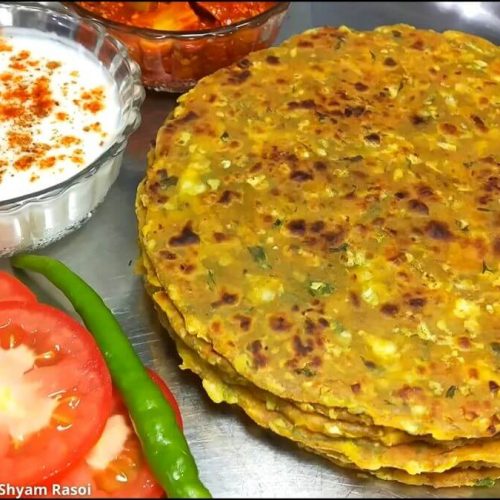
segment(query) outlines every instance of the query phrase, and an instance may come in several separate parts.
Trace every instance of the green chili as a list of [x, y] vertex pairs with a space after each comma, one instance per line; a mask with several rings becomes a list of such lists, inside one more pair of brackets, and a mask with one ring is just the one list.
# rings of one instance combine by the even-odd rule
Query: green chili
[[142, 446], [146, 459], [158, 481], [170, 497], [191, 498], [210, 498], [210, 494], [199, 478], [197, 467], [184, 435], [176, 422], [175, 414], [157, 386], [152, 382], [129, 340], [117, 320], [98, 294], [83, 280], [60, 261], [45, 256], [27, 255], [17, 255], [10, 260], [13, 267], [37, 272], [43, 275], [59, 289], [69, 300], [96, 341], [105, 359], [114, 383], [120, 391], [129, 411]]

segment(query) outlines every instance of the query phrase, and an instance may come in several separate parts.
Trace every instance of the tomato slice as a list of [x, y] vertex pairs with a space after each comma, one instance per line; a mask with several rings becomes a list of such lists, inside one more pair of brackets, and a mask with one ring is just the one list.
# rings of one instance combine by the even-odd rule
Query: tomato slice
[[168, 401], [174, 412], [176, 417], [176, 420], [180, 428], [183, 429], [183, 422], [181, 412], [175, 397], [161, 377], [155, 372], [151, 369], [147, 368], [148, 373], [150, 377], [162, 391], [167, 401]]
[[10, 274], [0, 270], [0, 302], [9, 301], [36, 302], [37, 298], [35, 294], [20, 281]]
[[[57, 477], [49, 488], [48, 494], [66, 497], [75, 496], [71, 492], [79, 491], [79, 497], [96, 498], [159, 498], [165, 496], [164, 492], [153, 476], [144, 458], [139, 440], [135, 433], [126, 408], [119, 394], [115, 389], [113, 397], [114, 407], [111, 415], [98, 442], [86, 457], [77, 466]], [[154, 372], [148, 369], [148, 373], [152, 379], [160, 388], [176, 414], [178, 424], [182, 427], [182, 421], [176, 399], [161, 378]]]
[[112, 404], [112, 390], [111, 379], [103, 358], [92, 336], [75, 320], [66, 314], [49, 306], [37, 303], [5, 302], [0, 304], [0, 483], [16, 486], [39, 485], [76, 463], [88, 452], [98, 439], [109, 416]]

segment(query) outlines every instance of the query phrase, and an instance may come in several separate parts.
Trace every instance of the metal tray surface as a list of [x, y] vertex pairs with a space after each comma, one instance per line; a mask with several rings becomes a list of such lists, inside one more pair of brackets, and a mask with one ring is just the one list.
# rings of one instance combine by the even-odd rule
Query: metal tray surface
[[[237, 497], [396, 498], [500, 498], [500, 485], [492, 489], [470, 488], [438, 490], [405, 486], [376, 480], [335, 467], [324, 460], [303, 451], [290, 442], [260, 428], [236, 408], [212, 403], [204, 392], [197, 377], [178, 368], [179, 358], [172, 343], [163, 332], [156, 319], [139, 277], [133, 272], [137, 254], [134, 197], [137, 186], [144, 174], [147, 152], [158, 128], [175, 104], [176, 95], [150, 93], [143, 106], [141, 127], [130, 139], [120, 176], [105, 201], [90, 220], [78, 231], [41, 252], [62, 260], [94, 286], [119, 319], [140, 356], [146, 364], [155, 368], [168, 383], [178, 399], [184, 418], [186, 435], [198, 464], [202, 478], [215, 497]], [[439, 30], [454, 29], [477, 34], [500, 44], [500, 2], [293, 2], [277, 42], [311, 27], [326, 25], [345, 25], [357, 29], [371, 29], [380, 25], [404, 22], [418, 27]], [[62, 296], [40, 278], [22, 276], [44, 300], [72, 312], [71, 308]], [[9, 269], [8, 261], [0, 260], [0, 269]], [[54, 2], [40, 2], [55, 7]]]

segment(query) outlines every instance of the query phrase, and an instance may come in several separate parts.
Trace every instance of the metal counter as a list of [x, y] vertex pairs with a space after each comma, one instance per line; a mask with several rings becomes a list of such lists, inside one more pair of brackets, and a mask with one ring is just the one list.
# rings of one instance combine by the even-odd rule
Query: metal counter
[[[149, 93], [143, 108], [143, 124], [131, 138], [120, 175], [104, 203], [80, 230], [42, 252], [62, 260], [93, 285], [120, 320], [144, 362], [155, 368], [168, 383], [178, 399], [184, 418], [186, 435], [197, 461], [202, 478], [215, 497], [342, 497], [357, 498], [466, 497], [485, 498], [500, 497], [500, 486], [492, 489], [472, 488], [438, 490], [411, 487], [374, 480], [336, 467], [324, 460], [302, 451], [292, 443], [258, 427], [237, 408], [212, 403], [203, 391], [198, 377], [178, 369], [179, 359], [172, 343], [162, 331], [154, 316], [150, 303], [144, 292], [140, 278], [134, 272], [134, 264], [137, 254], [134, 197], [137, 185], [144, 174], [146, 163], [145, 156], [159, 126], [175, 104], [175, 95]], [[500, 44], [500, 2], [293, 2], [277, 42], [313, 26], [344, 24], [355, 29], [371, 29], [382, 24], [407, 23], [419, 27], [439, 30], [454, 29], [475, 33]], [[27, 280], [43, 299], [71, 311], [66, 301], [40, 279]], [[0, 268], [8, 268], [8, 262], [0, 260]]]

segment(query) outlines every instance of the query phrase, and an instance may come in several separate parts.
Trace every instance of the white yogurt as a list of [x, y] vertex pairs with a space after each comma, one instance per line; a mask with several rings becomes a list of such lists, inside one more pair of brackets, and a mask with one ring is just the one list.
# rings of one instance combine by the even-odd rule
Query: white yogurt
[[37, 192], [56, 185], [71, 178], [95, 160], [111, 143], [119, 126], [120, 108], [118, 91], [111, 77], [94, 56], [80, 45], [74, 42], [34, 30], [19, 28], [8, 28], [0, 30], [0, 202]]

